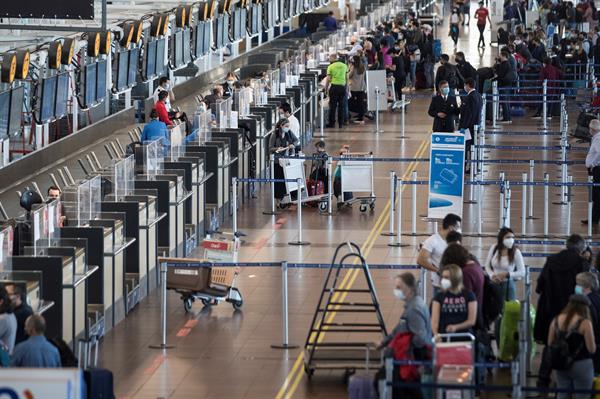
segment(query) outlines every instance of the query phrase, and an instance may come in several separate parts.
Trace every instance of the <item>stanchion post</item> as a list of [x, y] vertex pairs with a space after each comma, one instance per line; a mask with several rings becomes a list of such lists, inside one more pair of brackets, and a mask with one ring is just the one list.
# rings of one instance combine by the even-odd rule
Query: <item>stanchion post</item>
[[483, 186], [484, 185], [480, 184], [480, 180], [478, 180], [477, 185], [478, 197], [479, 199], [477, 207], [477, 216], [476, 220], [477, 226], [477, 233], [480, 237], [482, 233], [482, 208], [484, 203], [485, 203], [483, 199]]
[[533, 213], [534, 203], [534, 184], [533, 186], [534, 180], [534, 176], [535, 160], [530, 160], [529, 163], [529, 181], [531, 184], [528, 189], [529, 189], [529, 207], [527, 219], [534, 219]]
[[524, 237], [527, 233], [527, 192], [528, 188], [525, 184], [526, 184], [528, 180], [528, 176], [525, 171], [522, 175], [522, 180], [524, 184], [522, 188], [522, 199], [521, 222], [521, 232]]
[[419, 276], [420, 294], [424, 301], [427, 302], [427, 270], [422, 267], [419, 270]]
[[160, 262], [161, 286], [161, 343], [157, 345], [150, 345], [149, 348], [156, 349], [169, 349], [175, 347], [172, 345], [168, 345], [166, 337], [167, 323], [167, 269], [168, 267], [166, 262]]
[[402, 188], [403, 182], [401, 178], [397, 178], [397, 182], [396, 186], [397, 192], [396, 196], [397, 198], [397, 230], [396, 239], [391, 243], [387, 246], [396, 247], [404, 247], [409, 245], [401, 243], [402, 233]]
[[484, 94], [482, 100], [482, 107], [480, 124], [481, 134], [485, 134], [486, 120], [486, 116], [487, 109], [486, 111], [487, 101], [487, 94]]
[[500, 197], [499, 210], [499, 224], [500, 224], [499, 228], [502, 228], [504, 224], [505, 206], [505, 196], [506, 192], [505, 177], [505, 172], [501, 171], [499, 174], [499, 179], [500, 183], [499, 188], [500, 192], [499, 199]]
[[271, 153], [270, 158], [270, 182], [271, 210], [269, 211], [263, 211], [263, 214], [268, 215], [277, 215], [278, 213], [275, 208], [275, 196], [274, 198], [275, 192], [274, 172], [275, 164], [275, 155]]
[[[470, 158], [467, 162], [471, 163], [470, 164], [469, 174], [471, 182], [473, 182], [475, 177], [475, 172], [474, 170], [477, 165], [472, 162], [474, 157], [473, 156], [475, 152], [473, 148], [470, 149], [470, 154], [471, 154]], [[473, 184], [471, 184], [470, 189], [469, 195], [469, 199], [468, 203], [472, 204], [477, 203], [477, 199], [476, 201], [475, 198], [474, 192], [475, 188]]]
[[395, 214], [396, 192], [397, 177], [395, 171], [390, 171], [390, 198], [391, 204], [389, 218], [389, 232], [383, 233], [382, 232], [382, 236], [388, 236], [392, 237], [396, 235], [394, 231]]
[[237, 213], [237, 187], [238, 183], [236, 177], [232, 177], [232, 208], [233, 206], [232, 213], [232, 227], [233, 231], [234, 239], [237, 243], [238, 238]]
[[380, 127], [379, 117], [380, 103], [380, 95], [381, 91], [380, 91], [379, 87], [375, 87], [376, 101], [376, 106], [375, 115], [376, 123], [374, 133], [383, 133], [383, 131]]
[[548, 235], [549, 228], [549, 219], [548, 221], [549, 215], [549, 175], [548, 173], [544, 173], [544, 217], [543, 215], [544, 220], [543, 221], [544, 235], [546, 238], [549, 234]]
[[498, 113], [499, 99], [497, 81], [493, 81], [495, 82], [492, 82], [492, 126], [495, 130], [497, 127], [497, 117]]
[[412, 211], [411, 226], [411, 234], [415, 237], [417, 233], [416, 228], [417, 230], [416, 224], [417, 226], [417, 183], [416, 185], [417, 179], [417, 171], [413, 171], [412, 174], [413, 185], [412, 186], [412, 206], [411, 213]]
[[303, 179], [299, 178], [297, 180], [297, 217], [298, 233], [298, 237], [297, 241], [293, 241], [289, 242], [289, 245], [293, 245], [300, 246], [310, 245], [311, 242], [303, 241], [302, 232], [303, 228], [302, 227], [302, 191]]
[[561, 139], [561, 157], [562, 161], [561, 168], [561, 181], [563, 184], [561, 187], [561, 203], [566, 205], [567, 201], [566, 197], [567, 193], [567, 188], [563, 183], [566, 183], [568, 178], [567, 174], [568, 174], [566, 161], [567, 159], [567, 146], [568, 144], [566, 139], [564, 140]]
[[322, 89], [319, 93], [320, 97], [320, 103], [319, 101], [320, 109], [320, 133], [322, 139], [324, 136], [324, 104], [323, 106], [324, 98], [324, 93]]
[[504, 226], [510, 228], [511, 224], [511, 193], [510, 182], [508, 181], [504, 184], [506, 184], [505, 189], [506, 190], [505, 197], [505, 215]]
[[401, 98], [402, 103], [401, 106], [401, 138], [405, 138], [405, 127], [406, 107], [406, 95], [402, 93]]
[[327, 156], [328, 183], [327, 181], [328, 186], [328, 214], [332, 216], [332, 212], [333, 190], [333, 161], [331, 156]]
[[[568, 185], [570, 186], [565, 187], [567, 188], [567, 193], [566, 197], [567, 203], [567, 216], [566, 231], [566, 235], [570, 237], [571, 231], [571, 219], [572, 213], [571, 215], [572, 209], [571, 194], [572, 186]], [[568, 176], [567, 183], [571, 184], [573, 180], [573, 176]]]
[[277, 349], [294, 349], [299, 347], [289, 343], [289, 334], [288, 301], [288, 261], [282, 261], [281, 264], [282, 288], [282, 335], [282, 344], [271, 345], [272, 348]]
[[542, 114], [542, 118], [543, 126], [542, 130], [546, 131], [547, 129], [547, 83], [548, 85], [547, 79], [544, 79], [543, 83], [542, 84], [543, 88], [543, 93]]
[[592, 238], [592, 226], [593, 204], [593, 176], [588, 176], [588, 183], [590, 183], [588, 194], [588, 199], [587, 218], [588, 222], [587, 227], [587, 233], [588, 237]]

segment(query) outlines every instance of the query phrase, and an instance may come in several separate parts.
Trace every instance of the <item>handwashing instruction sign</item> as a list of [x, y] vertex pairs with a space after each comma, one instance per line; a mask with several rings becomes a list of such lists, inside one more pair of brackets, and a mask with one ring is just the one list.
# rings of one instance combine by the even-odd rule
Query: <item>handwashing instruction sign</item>
[[447, 213], [453, 213], [462, 217], [463, 199], [465, 138], [463, 133], [437, 133], [433, 132], [431, 137], [430, 154], [429, 183], [428, 210], [428, 217], [442, 219]]

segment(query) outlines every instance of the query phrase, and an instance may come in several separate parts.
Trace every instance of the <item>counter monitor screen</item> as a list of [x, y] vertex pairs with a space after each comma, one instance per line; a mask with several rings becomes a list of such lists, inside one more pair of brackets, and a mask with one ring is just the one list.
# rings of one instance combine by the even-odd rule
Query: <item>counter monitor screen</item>
[[21, 129], [23, 109], [24, 95], [24, 86], [19, 86], [21, 87], [14, 88], [11, 93], [10, 108], [10, 112], [8, 134], [10, 135], [14, 135], [19, 133]]
[[100, 60], [97, 64], [97, 68], [96, 91], [96, 101], [100, 102], [106, 98], [107, 90], [107, 60]]
[[157, 40], [153, 40], [146, 43], [146, 72], [145, 74], [146, 78], [151, 78], [149, 77], [155, 76], [156, 72], [157, 56]]
[[128, 59], [130, 53], [127, 50], [119, 52], [118, 57], [118, 64], [117, 73], [116, 88], [119, 92], [127, 87], [128, 71], [129, 60]]
[[175, 67], [180, 67], [183, 63], [183, 52], [182, 54], [183, 46], [183, 35], [181, 31], [179, 31], [173, 35], [173, 59]]
[[8, 135], [9, 121], [9, 107], [11, 92], [10, 90], [0, 93], [0, 138], [4, 138]]
[[67, 114], [67, 105], [69, 90], [69, 73], [58, 74], [57, 81], [57, 88], [55, 110], [55, 117], [60, 118]]
[[56, 95], [56, 84], [57, 78], [54, 76], [42, 80], [42, 88], [40, 108], [40, 121], [43, 123], [47, 122], [54, 118], [55, 105]]
[[136, 84], [138, 66], [139, 58], [139, 47], [135, 47], [130, 50], [129, 55], [129, 61], [128, 78], [127, 82], [128, 86], [132, 86]]
[[165, 69], [165, 39], [161, 39], [157, 41], [156, 50], [156, 76], [160, 76], [164, 73]]
[[182, 49], [183, 53], [183, 63], [188, 65], [191, 61], [191, 39], [190, 35], [191, 33], [189, 28], [187, 28], [183, 30], [183, 45]]
[[97, 63], [86, 65], [85, 70], [84, 94], [85, 100], [85, 106], [89, 107], [95, 103], [96, 99], [96, 95]]

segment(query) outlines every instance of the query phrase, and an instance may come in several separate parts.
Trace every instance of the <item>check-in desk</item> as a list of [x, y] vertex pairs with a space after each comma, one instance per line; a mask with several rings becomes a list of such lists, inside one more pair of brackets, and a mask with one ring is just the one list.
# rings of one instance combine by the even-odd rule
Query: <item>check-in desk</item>
[[[181, 249], [183, 256], [187, 255], [195, 245], [196, 241], [196, 231], [197, 215], [194, 215], [194, 199], [196, 192], [195, 187], [192, 183], [193, 175], [197, 175], [197, 165], [191, 162], [181, 161], [171, 161], [165, 160], [163, 163], [164, 173], [172, 173], [176, 174], [182, 178], [180, 182], [178, 180], [178, 199], [183, 201], [180, 207], [178, 203], [178, 222], [183, 223], [183, 241]], [[179, 236], [180, 231], [178, 229], [178, 246], [180, 241]]]
[[205, 171], [205, 153], [188, 154], [178, 157], [178, 162], [188, 162], [192, 164], [192, 177], [191, 181], [192, 187], [191, 194], [192, 192], [191, 201], [192, 205], [191, 210], [191, 218], [195, 225], [196, 229], [195, 235], [199, 238], [204, 237], [206, 231], [205, 220], [206, 191], [205, 186], [206, 182], [210, 176]]
[[[250, 177], [256, 177], [251, 175], [251, 171], [255, 168], [252, 163], [255, 157], [256, 140], [251, 140], [251, 137], [247, 137], [244, 128], [229, 128], [218, 131], [213, 131], [211, 134], [213, 138], [225, 137], [229, 138], [230, 150], [231, 157], [236, 154], [237, 159], [232, 169], [233, 177], [246, 179]], [[245, 183], [238, 185], [242, 190], [242, 195], [245, 195], [247, 184]], [[237, 162], [237, 168], [234, 166]]]
[[[59, 336], [74, 348], [78, 338], [88, 337], [87, 318], [88, 314], [87, 305], [87, 291], [86, 287], [88, 278], [98, 270], [97, 266], [87, 266], [85, 249], [74, 247], [46, 247], [36, 246], [35, 248], [29, 247], [25, 248], [26, 253], [31, 255], [18, 256], [9, 258], [13, 271], [42, 271], [41, 288], [44, 297], [56, 304], [48, 309], [45, 315], [47, 325], [46, 332], [48, 336]], [[34, 252], [38, 256], [33, 256]]]
[[211, 141], [204, 141], [203, 145], [216, 145], [221, 148], [223, 155], [223, 163], [221, 167], [222, 171], [222, 181], [223, 203], [223, 207], [221, 213], [221, 222], [224, 222], [226, 214], [226, 209], [230, 210], [231, 188], [231, 183], [232, 171], [234, 168], [234, 164], [237, 160], [237, 154], [232, 154], [228, 138], [211, 137]]
[[118, 212], [124, 214], [124, 233], [129, 245], [124, 249], [125, 267], [125, 290], [124, 294], [125, 302], [125, 309], [128, 314], [139, 301], [147, 295], [148, 281], [147, 268], [146, 247], [147, 243], [145, 230], [140, 227], [146, 224], [148, 211], [146, 202], [122, 199], [118, 201], [114, 196], [106, 196], [104, 200], [100, 204], [102, 212]]
[[[268, 160], [268, 152], [264, 152], [268, 147], [268, 143], [270, 134], [267, 129], [267, 121], [265, 117], [268, 113], [265, 109], [269, 109], [268, 106], [261, 107], [265, 112], [261, 114], [260, 112], [254, 113], [240, 119], [240, 123], [243, 123], [250, 128], [250, 138], [254, 145], [252, 150], [255, 158], [255, 166], [253, 175], [250, 177], [264, 177], [265, 171], [265, 166]], [[251, 106], [251, 113], [253, 108], [256, 108]]]

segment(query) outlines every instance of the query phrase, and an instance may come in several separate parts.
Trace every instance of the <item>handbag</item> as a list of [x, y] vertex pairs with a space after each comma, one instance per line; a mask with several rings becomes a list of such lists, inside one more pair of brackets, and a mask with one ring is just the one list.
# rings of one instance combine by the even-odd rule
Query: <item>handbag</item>
[[[414, 334], [410, 332], [401, 332], [395, 335], [388, 347], [393, 350], [393, 354], [394, 360], [415, 360], [412, 348], [412, 339]], [[400, 365], [398, 366], [400, 378], [404, 381], [415, 381], [419, 380], [420, 376], [418, 368], [416, 365]]]

